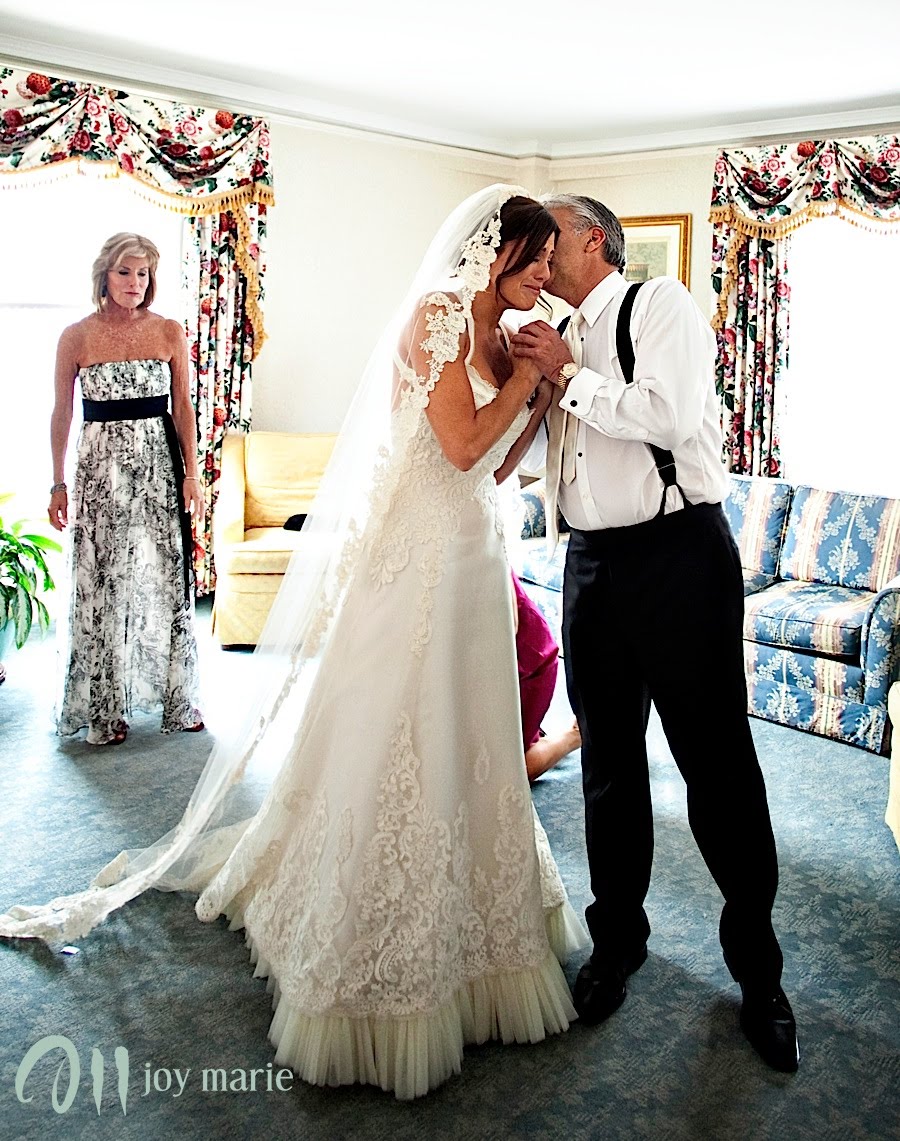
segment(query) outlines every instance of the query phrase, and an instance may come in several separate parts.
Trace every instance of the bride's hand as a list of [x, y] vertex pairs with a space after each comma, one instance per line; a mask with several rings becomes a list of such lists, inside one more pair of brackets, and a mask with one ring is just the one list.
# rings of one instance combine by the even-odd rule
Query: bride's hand
[[556, 385], [543, 376], [538, 385], [532, 394], [528, 401], [529, 406], [541, 416], [545, 413], [553, 399], [554, 393], [559, 392]]
[[552, 400], [555, 393], [558, 393], [558, 386], [544, 375], [541, 380], [535, 392], [535, 400], [544, 403], [548, 406]]

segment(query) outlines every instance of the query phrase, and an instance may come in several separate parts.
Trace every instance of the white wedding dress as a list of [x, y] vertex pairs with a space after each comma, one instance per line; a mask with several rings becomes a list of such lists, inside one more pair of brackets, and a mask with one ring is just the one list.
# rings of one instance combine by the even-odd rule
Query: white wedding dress
[[[197, 902], [199, 917], [212, 920], [223, 911], [246, 932], [258, 973], [273, 983], [278, 1007], [270, 1033], [280, 1062], [315, 1084], [368, 1081], [408, 1098], [425, 1092], [459, 1069], [464, 1042], [535, 1041], [566, 1027], [575, 1014], [558, 960], [587, 940], [570, 906], [533, 806], [523, 761], [510, 577], [493, 473], [528, 420], [524, 409], [498, 443], [467, 473], [447, 462], [424, 415], [390, 503], [381, 505], [317, 673], [289, 758], [240, 843]], [[498, 390], [466, 363], [477, 408], [494, 399]]]

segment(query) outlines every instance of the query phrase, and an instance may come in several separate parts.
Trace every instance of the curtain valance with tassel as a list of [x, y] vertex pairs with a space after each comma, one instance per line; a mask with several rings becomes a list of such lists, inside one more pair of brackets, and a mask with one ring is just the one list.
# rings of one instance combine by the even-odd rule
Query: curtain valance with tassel
[[897, 136], [876, 136], [855, 140], [803, 141], [719, 152], [715, 163], [710, 218], [714, 228], [713, 286], [719, 298], [714, 326], [720, 328], [725, 318], [727, 299], [734, 283], [739, 252], [745, 238], [780, 239], [814, 217], [837, 215], [854, 224], [875, 229], [886, 223], [900, 222], [900, 141]]

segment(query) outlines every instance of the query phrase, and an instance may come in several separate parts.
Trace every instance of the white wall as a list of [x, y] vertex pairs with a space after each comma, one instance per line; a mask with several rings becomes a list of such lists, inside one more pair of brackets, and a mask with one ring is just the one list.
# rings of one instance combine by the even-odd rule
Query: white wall
[[254, 365], [253, 423], [256, 430], [337, 431], [368, 356], [387, 318], [401, 299], [434, 232], [453, 207], [472, 192], [493, 182], [516, 180], [516, 160], [350, 132], [328, 131], [291, 123], [271, 123], [271, 147], [276, 203], [269, 213], [264, 313], [268, 337]]

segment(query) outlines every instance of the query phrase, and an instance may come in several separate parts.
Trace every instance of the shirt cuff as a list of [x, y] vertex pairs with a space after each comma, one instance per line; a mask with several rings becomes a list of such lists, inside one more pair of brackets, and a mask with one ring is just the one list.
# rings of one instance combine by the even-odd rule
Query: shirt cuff
[[592, 406], [594, 398], [599, 391], [610, 383], [611, 379], [586, 368], [582, 368], [571, 380], [558, 403], [560, 408], [580, 418], [586, 418]]

